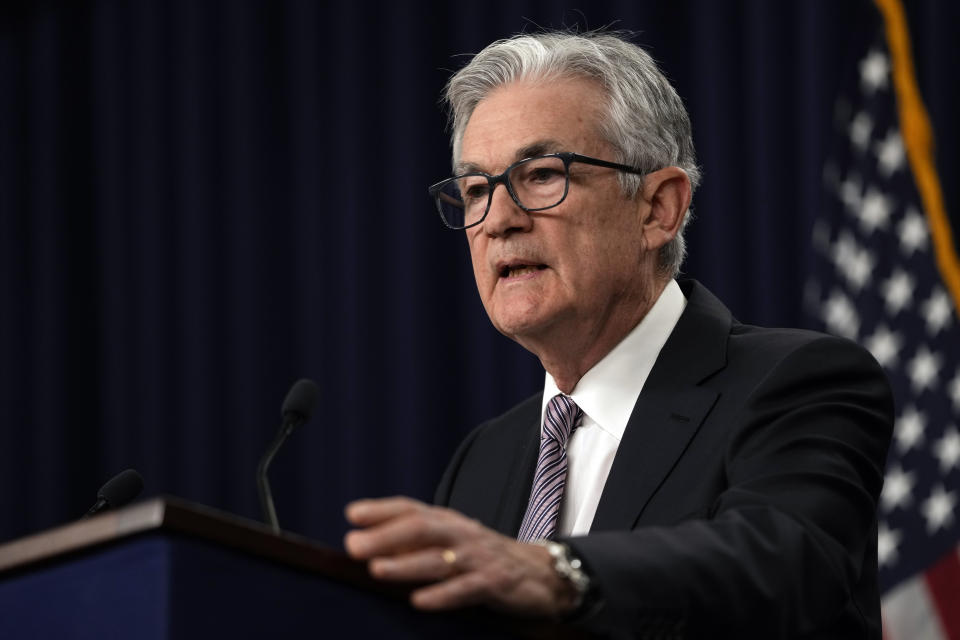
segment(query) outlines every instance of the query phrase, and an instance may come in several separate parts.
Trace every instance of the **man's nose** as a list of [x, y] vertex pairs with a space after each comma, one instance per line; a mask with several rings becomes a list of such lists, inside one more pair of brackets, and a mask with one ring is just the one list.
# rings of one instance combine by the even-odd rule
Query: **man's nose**
[[532, 226], [532, 219], [528, 212], [521, 208], [512, 198], [505, 184], [498, 184], [494, 189], [491, 197], [490, 208], [483, 223], [485, 233], [491, 236], [503, 236], [515, 231], [529, 231]]

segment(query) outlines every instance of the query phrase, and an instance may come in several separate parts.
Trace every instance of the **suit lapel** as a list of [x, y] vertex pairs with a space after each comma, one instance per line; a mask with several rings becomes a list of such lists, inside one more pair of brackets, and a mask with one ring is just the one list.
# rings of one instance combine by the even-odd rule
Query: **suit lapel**
[[519, 530], [528, 502], [539, 451], [541, 403], [541, 396], [538, 396], [538, 402], [532, 402], [517, 415], [511, 428], [521, 435], [521, 439], [510, 464], [498, 509], [494, 519], [496, 529], [502, 533], [515, 537]]
[[632, 412], [605, 485], [591, 528], [595, 531], [632, 528], [651, 498], [670, 473], [717, 399], [717, 392], [697, 385], [704, 379], [724, 366], [726, 359], [726, 345], [732, 322], [731, 314], [715, 297], [694, 281], [680, 283], [688, 299], [687, 307], [660, 354]]

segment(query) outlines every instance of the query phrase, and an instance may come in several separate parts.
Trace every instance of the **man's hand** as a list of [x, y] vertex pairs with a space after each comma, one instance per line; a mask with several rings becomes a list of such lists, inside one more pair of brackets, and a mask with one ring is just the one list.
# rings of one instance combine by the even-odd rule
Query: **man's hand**
[[411, 604], [423, 610], [444, 610], [480, 604], [520, 615], [554, 617], [572, 611], [575, 594], [573, 587], [555, 573], [552, 559], [546, 549], [540, 546], [520, 543], [491, 530], [453, 510], [428, 505], [406, 497], [394, 497], [381, 499], [356, 501], [346, 506], [347, 520], [358, 528], [345, 535], [345, 548], [352, 557], [368, 561], [370, 573], [380, 580], [432, 583], [411, 593]]

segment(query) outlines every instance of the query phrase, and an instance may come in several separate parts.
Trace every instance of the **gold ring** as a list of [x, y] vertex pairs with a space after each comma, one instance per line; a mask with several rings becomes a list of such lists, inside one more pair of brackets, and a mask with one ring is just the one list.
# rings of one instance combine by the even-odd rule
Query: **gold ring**
[[455, 565], [457, 558], [456, 552], [452, 549], [448, 549], [443, 550], [441, 554], [443, 561], [447, 564], [451, 566]]

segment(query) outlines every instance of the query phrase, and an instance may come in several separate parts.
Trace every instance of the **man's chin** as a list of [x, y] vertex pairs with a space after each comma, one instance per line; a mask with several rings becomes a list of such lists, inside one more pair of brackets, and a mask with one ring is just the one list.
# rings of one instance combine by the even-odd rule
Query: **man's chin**
[[527, 342], [537, 341], [540, 336], [544, 335], [550, 324], [550, 319], [539, 315], [524, 315], [516, 316], [506, 315], [493, 320], [494, 327], [505, 336], [523, 345]]

